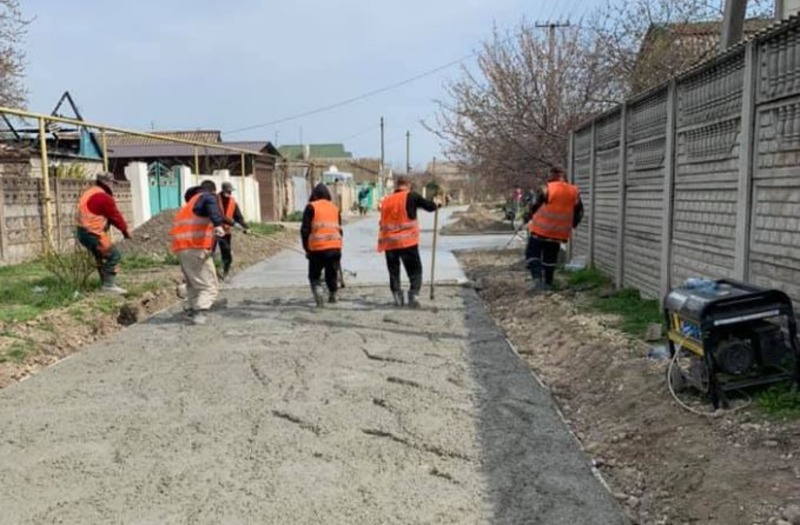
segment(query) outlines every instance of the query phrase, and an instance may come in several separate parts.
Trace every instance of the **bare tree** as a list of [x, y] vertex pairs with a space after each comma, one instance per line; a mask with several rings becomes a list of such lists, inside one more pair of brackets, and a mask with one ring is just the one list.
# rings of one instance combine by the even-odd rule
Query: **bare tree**
[[[627, 94], [639, 92], [657, 85], [712, 56], [717, 52], [724, 0], [606, 0], [605, 4], [585, 19], [584, 25], [596, 41], [598, 50], [606, 57], [607, 77], [624, 80], [623, 91]], [[769, 23], [772, 12], [772, 0], [750, 0], [748, 10], [749, 21], [745, 26], [745, 32], [754, 32], [762, 29]]]
[[22, 41], [26, 33], [29, 22], [22, 14], [19, 0], [0, 0], [0, 105], [8, 107], [23, 107], [27, 100], [27, 93], [22, 83], [25, 67], [25, 56], [21, 46]]
[[484, 44], [479, 54], [475, 74], [464, 68], [459, 79], [446, 84], [447, 101], [439, 101], [436, 123], [428, 127], [444, 142], [449, 157], [494, 186], [499, 182], [504, 186], [529, 186], [535, 182], [535, 175], [549, 166], [565, 163], [568, 132], [578, 123], [616, 100], [613, 83], [604, 76], [603, 59], [591, 40], [584, 37], [586, 33], [577, 27], [557, 28], [533, 26], [523, 22], [516, 31], [502, 34], [495, 31], [492, 40]]

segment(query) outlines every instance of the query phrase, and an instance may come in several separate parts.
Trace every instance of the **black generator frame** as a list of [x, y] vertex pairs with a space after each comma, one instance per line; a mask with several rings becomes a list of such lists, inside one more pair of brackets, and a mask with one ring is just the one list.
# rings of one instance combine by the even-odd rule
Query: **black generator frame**
[[[700, 311], [697, 319], [687, 319], [698, 322], [701, 332], [702, 356], [708, 371], [708, 393], [714, 408], [728, 408], [729, 404], [725, 392], [792, 379], [794, 389], [800, 388], [800, 349], [797, 338], [797, 324], [791, 299], [782, 291], [762, 288], [746, 283], [728, 279], [714, 280], [717, 285], [727, 285], [747, 292], [739, 295], [709, 300]], [[734, 325], [761, 319], [774, 319], [780, 317], [786, 317], [789, 341], [793, 357], [793, 370], [760, 377], [726, 382], [724, 386], [720, 384], [717, 377], [718, 369], [712, 351], [720, 343], [719, 334]], [[672, 313], [681, 314], [667, 308], [667, 297], [663, 303], [668, 333], [673, 332], [671, 317]], [[668, 336], [669, 356], [674, 357], [676, 351], [675, 342]]]

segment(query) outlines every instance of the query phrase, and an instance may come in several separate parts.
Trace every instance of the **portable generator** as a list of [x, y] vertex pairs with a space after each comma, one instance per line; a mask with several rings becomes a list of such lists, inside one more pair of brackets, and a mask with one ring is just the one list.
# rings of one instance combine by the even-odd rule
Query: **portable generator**
[[664, 312], [668, 330], [669, 351], [674, 360], [669, 370], [671, 384], [677, 389], [689, 385], [710, 396], [714, 408], [728, 408], [727, 392], [792, 379], [795, 389], [800, 383], [800, 353], [798, 349], [796, 321], [791, 301], [785, 293], [730, 280], [706, 280], [690, 279], [685, 286], [672, 290], [664, 300]]

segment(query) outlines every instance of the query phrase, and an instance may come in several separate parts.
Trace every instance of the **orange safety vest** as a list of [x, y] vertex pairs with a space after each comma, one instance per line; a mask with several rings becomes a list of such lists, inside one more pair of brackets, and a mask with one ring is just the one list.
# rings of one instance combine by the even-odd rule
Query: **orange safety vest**
[[565, 181], [554, 181], [547, 184], [547, 202], [539, 208], [529, 223], [529, 233], [539, 237], [567, 242], [570, 238], [573, 227], [574, 208], [579, 198], [579, 192], [577, 187]]
[[311, 232], [308, 241], [308, 248], [310, 252], [317, 252], [329, 250], [341, 250], [342, 246], [342, 238], [339, 220], [339, 208], [330, 201], [321, 199], [310, 203], [314, 210], [314, 215], [311, 227]]
[[379, 252], [398, 250], [415, 246], [419, 244], [420, 227], [417, 220], [410, 220], [407, 211], [407, 201], [410, 190], [401, 190], [386, 197], [382, 203], [378, 247]]
[[197, 216], [194, 212], [194, 207], [197, 202], [204, 194], [200, 193], [191, 198], [178, 212], [173, 220], [173, 226], [169, 233], [172, 238], [171, 251], [176, 252], [192, 249], [205, 250], [211, 250], [214, 245], [214, 228], [210, 218]]
[[76, 224], [90, 233], [100, 236], [104, 235], [107, 229], [108, 223], [107, 218], [93, 213], [89, 210], [88, 205], [89, 200], [94, 196], [101, 193], [106, 193], [103, 189], [97, 186], [93, 186], [84, 192], [79, 199], [76, 210]]
[[[222, 199], [220, 196], [218, 199], [220, 209], [224, 217], [228, 219], [233, 220], [236, 208], [236, 202], [233, 196], [231, 195], [228, 200], [227, 206], [223, 210], [222, 203]], [[232, 226], [223, 222], [223, 228], [227, 234], [232, 230]]]

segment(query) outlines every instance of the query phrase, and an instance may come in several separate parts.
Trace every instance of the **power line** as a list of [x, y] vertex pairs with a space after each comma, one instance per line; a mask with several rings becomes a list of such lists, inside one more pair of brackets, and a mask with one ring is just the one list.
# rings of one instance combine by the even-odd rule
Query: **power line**
[[261, 128], [268, 127], [331, 110], [363, 100], [385, 92], [393, 90], [452, 67], [476, 56], [480, 51], [475, 51], [470, 54], [442, 65], [389, 85], [334, 103], [307, 111], [265, 123], [232, 130], [224, 132], [227, 134], [234, 134]]

